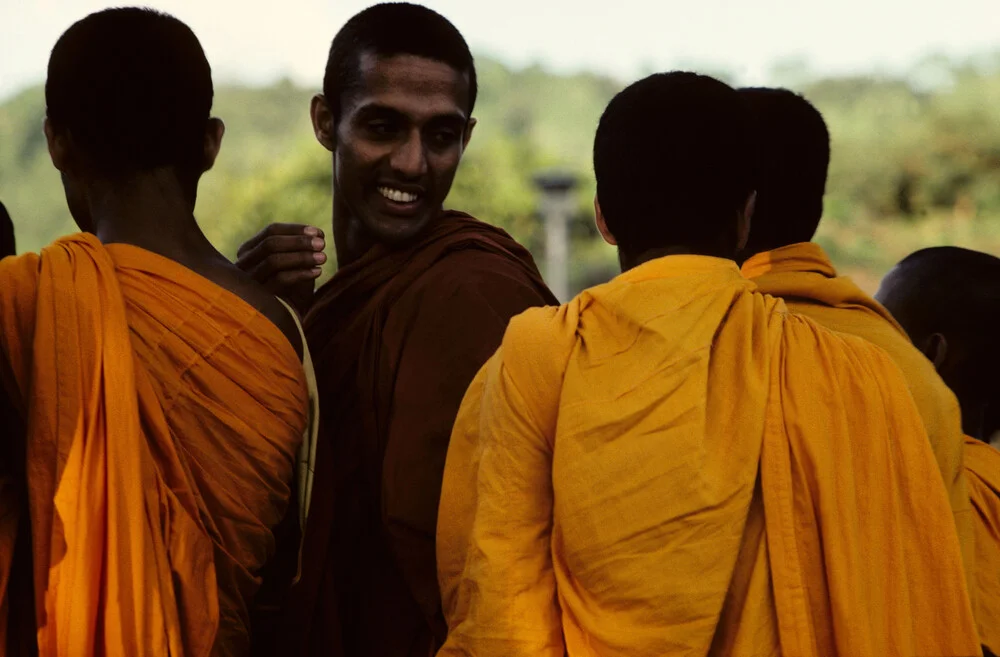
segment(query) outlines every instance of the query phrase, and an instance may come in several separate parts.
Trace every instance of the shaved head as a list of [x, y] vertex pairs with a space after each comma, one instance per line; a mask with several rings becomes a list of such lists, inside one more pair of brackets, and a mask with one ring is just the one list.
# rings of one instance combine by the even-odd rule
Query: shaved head
[[745, 257], [797, 243], [812, 241], [823, 213], [825, 192], [830, 155], [830, 136], [825, 122], [819, 111], [803, 97], [786, 89], [746, 88], [739, 91], [751, 118], [756, 166], [756, 187], [758, 194], [748, 243], [743, 253]]
[[972, 250], [955, 247], [936, 247], [915, 252], [896, 265], [883, 280], [876, 297], [896, 318], [919, 349], [932, 360], [942, 377], [959, 399], [962, 409], [964, 431], [970, 436], [988, 441], [1000, 428], [1000, 346], [995, 337], [1000, 321], [1000, 258]]

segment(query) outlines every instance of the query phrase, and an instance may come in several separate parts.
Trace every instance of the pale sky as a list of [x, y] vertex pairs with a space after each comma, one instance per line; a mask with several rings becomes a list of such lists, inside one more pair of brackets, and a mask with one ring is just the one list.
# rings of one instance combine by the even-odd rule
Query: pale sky
[[[960, 56], [1000, 50], [1000, 0], [690, 0], [439, 0], [427, 0], [423, 3], [443, 13], [462, 31], [474, 52], [494, 55], [515, 66], [538, 61], [557, 71], [598, 70], [629, 80], [644, 70], [702, 65], [733, 72], [743, 84], [766, 82], [771, 65], [783, 59], [804, 58], [816, 72], [865, 72], [906, 68], [927, 54], [941, 53]], [[237, 80], [252, 83], [267, 83], [285, 74], [301, 84], [319, 86], [329, 41], [344, 21], [373, 0], [150, 0], [145, 4], [170, 12], [189, 24], [203, 43], [218, 82]], [[26, 85], [43, 81], [49, 51], [62, 31], [79, 18], [110, 5], [107, 0], [0, 0], [0, 100]]]

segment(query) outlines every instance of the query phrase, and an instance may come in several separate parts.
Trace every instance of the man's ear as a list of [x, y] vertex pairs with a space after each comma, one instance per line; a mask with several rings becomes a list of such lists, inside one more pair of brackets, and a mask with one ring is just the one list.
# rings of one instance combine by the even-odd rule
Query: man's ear
[[595, 195], [594, 201], [595, 217], [597, 227], [601, 235], [606, 242], [613, 246], [617, 246], [617, 241], [615, 237], [611, 232], [608, 226], [600, 205], [599, 198]]
[[56, 130], [50, 119], [46, 117], [43, 123], [43, 129], [46, 139], [51, 161], [56, 169], [63, 173], [67, 173], [69, 167], [70, 157], [70, 149], [69, 138], [65, 133]]
[[214, 165], [221, 148], [221, 144], [225, 133], [225, 124], [221, 119], [213, 117], [207, 122], [203, 148], [203, 163], [202, 168], [203, 172], [210, 170]]
[[328, 150], [332, 152], [336, 149], [336, 131], [334, 117], [332, 112], [329, 107], [323, 94], [315, 94], [311, 100], [310, 113], [316, 139], [322, 145]]
[[740, 214], [737, 219], [737, 251], [742, 251], [747, 245], [750, 233], [752, 219], [755, 209], [757, 196], [757, 192], [753, 191], [748, 197]]
[[467, 148], [472, 136], [473, 131], [477, 123], [477, 118], [470, 118], [467, 124], [463, 137], [463, 151]]
[[942, 367], [946, 361], [948, 356], [948, 342], [944, 335], [940, 333], [934, 333], [926, 338], [921, 348], [922, 352], [934, 365], [939, 374]]

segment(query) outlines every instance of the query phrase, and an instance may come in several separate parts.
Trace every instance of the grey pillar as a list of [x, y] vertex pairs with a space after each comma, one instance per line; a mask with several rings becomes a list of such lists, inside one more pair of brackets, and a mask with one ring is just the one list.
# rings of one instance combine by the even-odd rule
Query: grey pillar
[[569, 234], [568, 225], [575, 209], [575, 200], [572, 193], [577, 184], [576, 177], [569, 173], [558, 171], [551, 171], [537, 174], [533, 180], [541, 193], [539, 210], [544, 219], [546, 228], [545, 273], [546, 282], [553, 293], [562, 304], [569, 300]]

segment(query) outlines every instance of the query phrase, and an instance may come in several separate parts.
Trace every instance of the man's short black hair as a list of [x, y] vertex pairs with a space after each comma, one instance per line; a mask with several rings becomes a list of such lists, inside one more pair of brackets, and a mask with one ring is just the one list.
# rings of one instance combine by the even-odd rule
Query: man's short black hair
[[[620, 251], [634, 256], [651, 249], [681, 246], [694, 248], [718, 245], [723, 231], [734, 231], [738, 215], [753, 190], [753, 169], [749, 146], [750, 135], [746, 113], [738, 93], [727, 85], [711, 77], [685, 72], [656, 73], [628, 87], [612, 99], [600, 119], [594, 143], [594, 164], [598, 198], [608, 227], [618, 242]], [[733, 232], [733, 250], [737, 235]]]
[[67, 132], [102, 174], [121, 175], [167, 166], [197, 171], [203, 158], [205, 133], [213, 98], [212, 72], [199, 41], [187, 25], [172, 16], [149, 9], [131, 7], [110, 9], [91, 14], [73, 25], [60, 37], [51, 53], [45, 90], [48, 117], [56, 130]]
[[877, 298], [903, 326], [916, 343], [933, 334], [957, 335], [974, 342], [994, 342], [993, 335], [1000, 318], [1000, 259], [988, 254], [959, 247], [943, 246], [919, 250], [903, 259], [886, 275], [877, 293]]
[[440, 14], [420, 5], [393, 2], [374, 5], [353, 16], [335, 36], [330, 49], [323, 84], [323, 93], [336, 122], [340, 119], [342, 112], [341, 102], [343, 95], [360, 85], [360, 65], [362, 55], [369, 52], [377, 56], [411, 55], [438, 61], [448, 65], [460, 73], [468, 75], [469, 83], [468, 113], [470, 118], [477, 98], [477, 80], [473, 57], [465, 40], [453, 24]]
[[739, 90], [750, 114], [753, 131], [758, 195], [748, 243], [745, 252], [750, 255], [813, 239], [823, 213], [823, 203], [830, 157], [830, 141], [828, 129], [819, 111], [803, 97], [786, 89], [746, 88]]

